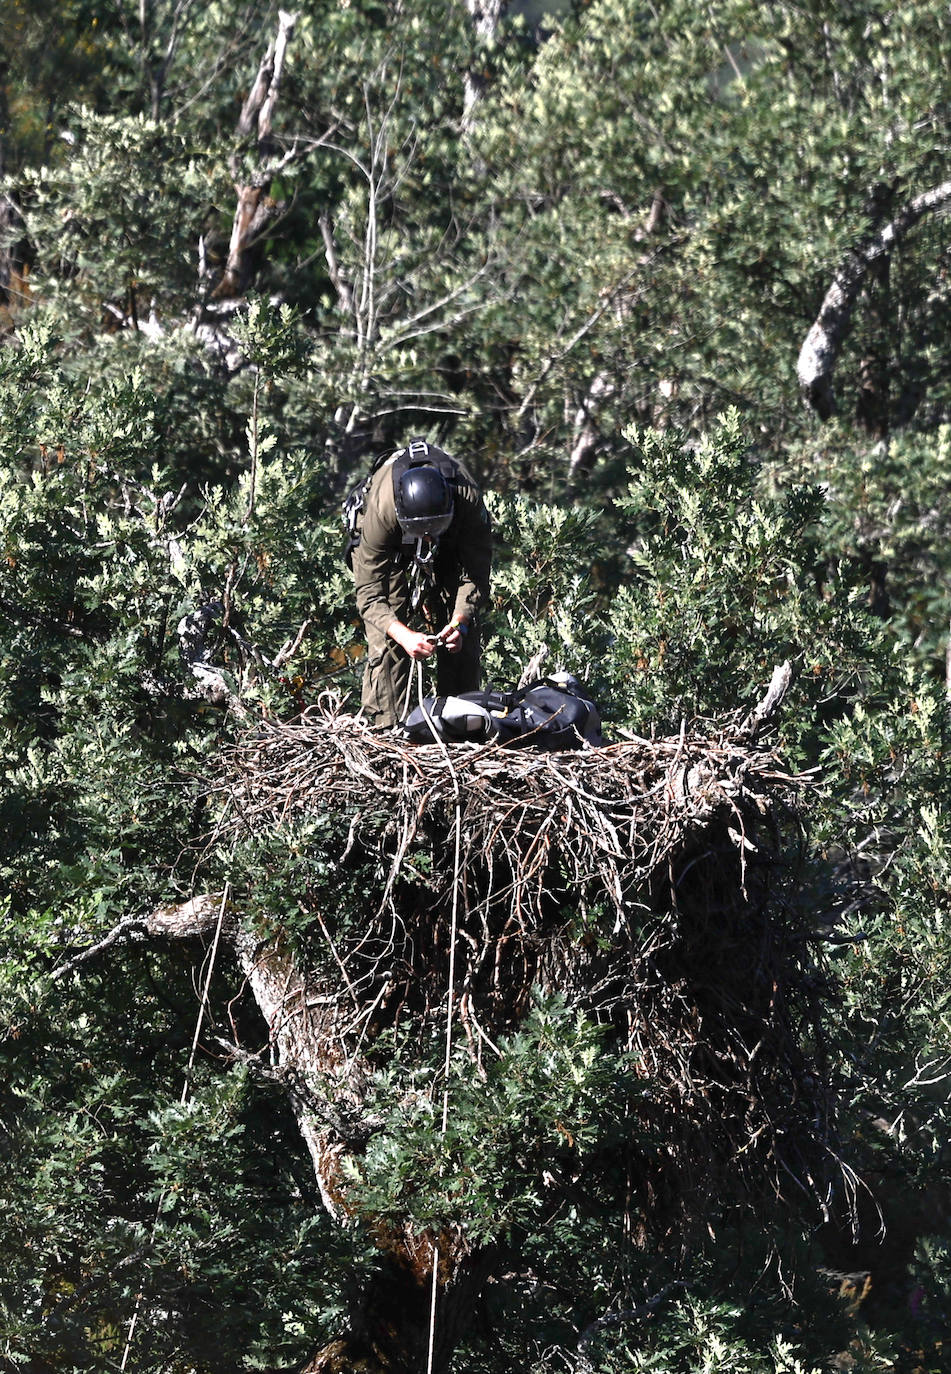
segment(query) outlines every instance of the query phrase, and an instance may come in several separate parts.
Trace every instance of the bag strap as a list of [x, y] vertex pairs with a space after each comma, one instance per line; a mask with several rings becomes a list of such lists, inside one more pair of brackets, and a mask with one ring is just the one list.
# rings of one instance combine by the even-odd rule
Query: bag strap
[[523, 695], [537, 688], [544, 687], [559, 692], [576, 700], [594, 704], [591, 698], [580, 691], [563, 682], [557, 681], [549, 677], [541, 677], [530, 682], [524, 687], [518, 689], [516, 694], [520, 700]]

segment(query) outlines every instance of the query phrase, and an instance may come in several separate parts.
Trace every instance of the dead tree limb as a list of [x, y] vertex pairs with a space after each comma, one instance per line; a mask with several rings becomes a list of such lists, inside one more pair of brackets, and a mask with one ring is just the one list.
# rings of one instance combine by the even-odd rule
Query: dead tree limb
[[162, 906], [145, 915], [127, 917], [121, 920], [103, 937], [81, 950], [54, 970], [51, 976], [53, 981], [58, 981], [117, 945], [148, 938], [179, 939], [194, 938], [211, 932], [215, 927], [222, 899], [222, 893], [198, 896], [176, 906]]
[[255, 81], [242, 108], [238, 123], [238, 133], [244, 137], [250, 136], [257, 125], [257, 139], [259, 146], [271, 137], [273, 116], [279, 93], [288, 44], [297, 20], [297, 15], [279, 9], [278, 16], [278, 31], [261, 62]]
[[793, 676], [792, 665], [788, 660], [774, 668], [771, 680], [764, 696], [744, 720], [738, 731], [740, 737], [752, 741], [763, 727], [767, 725], [776, 715], [792, 683]]
[[909, 201], [891, 221], [857, 246], [849, 249], [835, 273], [823, 300], [817, 317], [802, 344], [797, 365], [798, 380], [804, 398], [821, 420], [829, 419], [836, 411], [834, 375], [841, 349], [848, 334], [856, 301], [871, 268], [892, 252], [923, 217], [941, 209], [951, 201], [951, 181], [947, 181]]
[[240, 176], [237, 156], [231, 161], [237, 200], [226, 262], [221, 278], [211, 293], [212, 299], [220, 300], [242, 295], [251, 277], [252, 251], [266, 226], [281, 209], [269, 194], [274, 176], [298, 155], [298, 149], [293, 147], [276, 160], [271, 159], [273, 118], [280, 92], [288, 45], [298, 16], [279, 9], [277, 33], [261, 61], [257, 75], [239, 116], [237, 131], [242, 139], [255, 134], [260, 164], [250, 178]]
[[[493, 43], [501, 20], [503, 0], [465, 0], [466, 7], [473, 19], [478, 48], [483, 50]], [[474, 118], [474, 112], [486, 86], [485, 75], [476, 69], [478, 51], [464, 73], [464, 108], [462, 124], [464, 132], [471, 128]]]
[[549, 647], [546, 643], [542, 643], [528, 661], [517, 683], [518, 690], [539, 679], [542, 673], [543, 666], [549, 654]]

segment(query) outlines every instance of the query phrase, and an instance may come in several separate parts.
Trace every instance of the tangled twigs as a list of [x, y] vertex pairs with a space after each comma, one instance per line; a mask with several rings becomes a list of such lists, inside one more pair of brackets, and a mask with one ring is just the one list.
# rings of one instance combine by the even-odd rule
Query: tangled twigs
[[[798, 810], [804, 780], [791, 775], [774, 752], [754, 742], [765, 713], [738, 724], [661, 739], [631, 739], [605, 747], [553, 754], [498, 746], [418, 746], [365, 726], [329, 695], [293, 724], [261, 724], [230, 748], [213, 789], [222, 836], [270, 834], [277, 851], [290, 832], [305, 847], [311, 822], [331, 819], [318, 841], [345, 883], [348, 866], [371, 856], [376, 885], [360, 893], [362, 913], [357, 922], [332, 903], [313, 913], [314, 938], [327, 951], [319, 972], [322, 1002], [337, 1000], [336, 1033], [349, 1062], [372, 1053], [379, 1032], [395, 1025], [427, 1044], [444, 1014], [453, 891], [459, 903], [457, 958], [467, 1044], [479, 1068], [523, 1019], [535, 988], [558, 993], [598, 1022], [636, 1068], [638, 1129], [666, 1143], [654, 1158], [629, 1161], [656, 1197], [744, 1185], [774, 1199], [803, 1188], [815, 1197], [830, 1153], [828, 1088], [808, 1057], [821, 1045], [822, 978], [810, 951], [807, 904], [795, 902], [794, 872], [802, 849]], [[457, 872], [452, 860], [457, 796], [461, 805], [462, 862]]]
[[[540, 913], [549, 882], [553, 855], [558, 857], [561, 882], [575, 887], [582, 899], [594, 882], [624, 917], [627, 904], [688, 838], [720, 818], [762, 817], [792, 796], [798, 784], [771, 753], [745, 746], [725, 732], [720, 738], [641, 740], [570, 753], [547, 754], [501, 747], [451, 746], [452, 764], [464, 790], [463, 828], [469, 852], [491, 857], [501, 845], [508, 860], [505, 896], [518, 911]], [[316, 814], [387, 814], [387, 832], [398, 835], [397, 863], [423, 831], [433, 836], [447, 826], [454, 798], [453, 778], [441, 747], [411, 745], [389, 732], [372, 731], [341, 711], [338, 702], [328, 697], [292, 725], [262, 724], [231, 748], [218, 789], [233, 801], [231, 826], [254, 830]], [[752, 821], [737, 828], [738, 836], [758, 827]]]

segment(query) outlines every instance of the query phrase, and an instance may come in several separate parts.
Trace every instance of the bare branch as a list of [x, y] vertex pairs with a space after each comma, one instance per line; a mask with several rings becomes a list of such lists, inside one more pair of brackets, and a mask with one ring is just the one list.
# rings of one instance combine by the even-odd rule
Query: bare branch
[[459, 310], [450, 318], [439, 316], [428, 325], [422, 326], [423, 322], [468, 292], [487, 272], [489, 263], [485, 263], [468, 279], [438, 299], [415, 313], [406, 320], [400, 322], [399, 332], [380, 341], [379, 349], [381, 353], [393, 348], [400, 348], [413, 339], [429, 333], [455, 325], [467, 316], [483, 308], [483, 302], [476, 302]]
[[298, 16], [279, 9], [279, 29], [275, 44], [272, 74], [265, 99], [258, 115], [258, 142], [263, 142], [270, 137], [273, 115], [279, 93], [287, 47]]
[[350, 284], [341, 271], [329, 215], [325, 212], [318, 217], [318, 222], [325, 245], [325, 254], [329, 278], [337, 293], [339, 307], [343, 313], [349, 315], [353, 308], [353, 296]]
[[575, 437], [569, 458], [569, 472], [573, 476], [588, 470], [591, 466], [601, 435], [597, 423], [601, 408], [615, 393], [616, 385], [609, 373], [602, 371], [594, 377], [582, 402], [575, 415], [574, 427]]
[[[570, 354], [618, 299], [632, 280], [645, 266], [649, 266], [661, 250], [643, 259], [636, 267], [626, 274], [612, 287], [601, 292], [599, 302], [597, 306], [562, 347], [548, 356], [538, 376], [527, 392], [517, 412], [516, 419], [520, 420], [532, 403], [537, 392], [555, 365]], [[633, 304], [643, 293], [629, 297], [628, 305]]]
[[822, 302], [819, 312], [802, 345], [797, 364], [797, 372], [800, 388], [807, 403], [823, 421], [836, 412], [833, 378], [841, 349], [848, 334], [856, 301], [871, 266], [891, 254], [909, 232], [925, 215], [941, 209], [951, 200], [951, 181], [947, 181], [912, 200], [885, 226], [858, 246], [850, 248], [837, 270]]
[[257, 124], [257, 146], [263, 162], [249, 180], [239, 179], [237, 157], [231, 161], [237, 199], [226, 264], [221, 279], [210, 294], [213, 299], [241, 295], [251, 276], [251, 252], [266, 225], [281, 209], [268, 194], [273, 179], [281, 170], [303, 154], [296, 143], [275, 161], [266, 157], [271, 141], [273, 115], [279, 94], [287, 47], [298, 17], [280, 9], [278, 33], [268, 48], [238, 120], [238, 135], [248, 137]]
[[[617, 389], [615, 381], [608, 371], [602, 370], [594, 376], [574, 417], [574, 439], [569, 458], [569, 470], [572, 477], [580, 476], [592, 466], [601, 437], [598, 421], [605, 404], [613, 397]], [[627, 320], [636, 297], [624, 290], [633, 273], [628, 275], [608, 295], [605, 306], [617, 301], [619, 320]], [[641, 238], [654, 234], [662, 223], [666, 204], [662, 192], [655, 190], [648, 217], [640, 233]], [[583, 327], [586, 333], [605, 310], [601, 309], [599, 315]], [[651, 261], [651, 254], [638, 262], [638, 269]]]
[[791, 664], [788, 660], [774, 668], [773, 674], [766, 693], [742, 723], [738, 732], [742, 736], [752, 740], [763, 726], [767, 724], [777, 713], [791, 685], [793, 676]]
[[52, 979], [58, 981], [115, 946], [136, 939], [155, 937], [180, 939], [197, 937], [210, 931], [215, 926], [221, 902], [221, 893], [197, 896], [179, 905], [158, 907], [147, 915], [127, 917], [118, 922], [105, 936], [77, 953], [53, 972]]
[[119, 922], [106, 936], [81, 951], [56, 969], [51, 976], [54, 982], [65, 977], [82, 965], [117, 944], [122, 943], [136, 937], [143, 937], [148, 934], [147, 919], [138, 917], [128, 917]]
[[238, 123], [238, 133], [244, 137], [249, 136], [257, 125], [257, 136], [259, 143], [267, 140], [271, 135], [272, 119], [278, 96], [288, 44], [297, 20], [298, 15], [278, 10], [278, 33], [270, 44], [260, 64], [255, 80], [242, 108]]
[[292, 658], [299, 648], [307, 631], [313, 623], [312, 619], [307, 618], [301, 625], [296, 635], [292, 639], [288, 639], [272, 660], [272, 668], [277, 669], [281, 668], [288, 659]]
[[605, 1315], [591, 1323], [583, 1332], [578, 1343], [579, 1352], [583, 1350], [600, 1331], [638, 1320], [655, 1310], [671, 1293], [685, 1289], [687, 1284], [678, 1280], [667, 1285], [657, 1293], [636, 1307]]

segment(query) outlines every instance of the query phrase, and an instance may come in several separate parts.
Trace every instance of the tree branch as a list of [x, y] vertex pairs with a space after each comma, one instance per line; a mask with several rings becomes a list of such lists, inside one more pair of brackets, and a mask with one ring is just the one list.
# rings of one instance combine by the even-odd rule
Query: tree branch
[[578, 1343], [578, 1348], [589, 1369], [591, 1367], [584, 1353], [586, 1347], [600, 1331], [639, 1320], [653, 1311], [672, 1293], [686, 1288], [686, 1282], [678, 1280], [669, 1284], [637, 1307], [606, 1315], [593, 1321], [583, 1332]]
[[350, 284], [341, 271], [333, 234], [333, 229], [328, 212], [322, 212], [317, 219], [325, 245], [325, 256], [330, 280], [337, 293], [339, 308], [344, 315], [351, 315], [353, 308], [353, 296]]
[[114, 946], [136, 938], [160, 937], [182, 939], [195, 937], [207, 933], [214, 928], [220, 908], [222, 893], [197, 896], [179, 905], [158, 907], [147, 915], [127, 917], [120, 921], [102, 938], [79, 952], [53, 972], [52, 979], [58, 981]]
[[221, 279], [211, 293], [212, 300], [240, 295], [248, 283], [251, 273], [251, 251], [266, 224], [279, 209], [268, 193], [273, 177], [299, 154], [296, 146], [288, 151], [275, 164], [266, 159], [271, 146], [273, 116], [278, 98], [288, 44], [298, 16], [279, 9], [278, 31], [261, 62], [257, 75], [239, 117], [237, 129], [239, 136], [246, 139], [257, 128], [257, 147], [263, 163], [248, 182], [238, 177], [237, 156], [231, 161], [237, 199], [226, 264]]
[[947, 181], [912, 200], [887, 224], [857, 247], [850, 248], [836, 272], [824, 298], [817, 317], [802, 345], [797, 364], [797, 375], [804, 398], [822, 421], [829, 418], [837, 411], [833, 380], [841, 348], [848, 334], [855, 304], [871, 266], [891, 254], [913, 227], [926, 215], [940, 209], [951, 200], [951, 181]]
[[769, 723], [777, 713], [792, 683], [793, 675], [791, 664], [788, 660], [774, 668], [773, 674], [765, 695], [744, 720], [737, 731], [738, 735], [749, 740], [754, 739], [762, 727]]
[[242, 108], [238, 123], [238, 133], [244, 137], [251, 135], [256, 123], [258, 143], [264, 142], [270, 137], [273, 115], [278, 95], [288, 43], [299, 16], [279, 9], [278, 16], [278, 33], [270, 44], [261, 62], [255, 80]]

